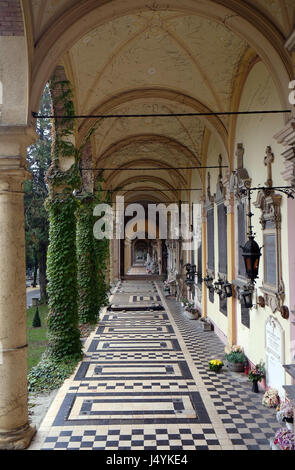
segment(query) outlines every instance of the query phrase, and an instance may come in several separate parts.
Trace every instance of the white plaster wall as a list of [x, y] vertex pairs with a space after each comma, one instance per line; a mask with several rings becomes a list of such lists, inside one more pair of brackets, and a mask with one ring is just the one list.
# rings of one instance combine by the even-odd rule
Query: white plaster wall
[[[235, 148], [238, 143], [243, 143], [245, 149], [244, 164], [252, 180], [252, 187], [263, 186], [267, 179], [267, 169], [264, 165], [265, 148], [270, 145], [275, 158], [272, 168], [273, 185], [287, 185], [281, 175], [283, 168], [283, 160], [281, 156], [282, 147], [275, 142], [273, 135], [284, 127], [283, 115], [277, 114], [268, 115], [240, 115], [237, 121]], [[254, 66], [247, 79], [241, 99], [240, 110], [260, 110], [282, 109], [274, 84], [262, 62]], [[257, 363], [260, 359], [265, 360], [265, 324], [268, 317], [272, 313], [269, 307], [264, 308], [252, 309], [250, 313], [250, 330], [241, 324], [240, 304], [238, 304], [237, 316], [238, 320], [238, 343], [244, 346], [246, 354], [253, 363]], [[287, 197], [283, 195], [281, 208], [282, 224], [282, 262], [283, 280], [285, 284], [286, 298], [285, 302], [287, 305], [289, 293], [287, 220]], [[278, 311], [274, 315], [285, 331], [285, 363], [290, 362], [290, 320], [283, 319]], [[262, 247], [262, 228], [259, 222], [261, 210], [252, 206], [254, 229], [257, 241]], [[263, 295], [259, 288], [262, 282], [263, 274], [263, 255], [260, 262], [260, 275], [257, 281], [258, 295]], [[257, 196], [255, 192], [252, 197], [252, 202], [256, 200]]]

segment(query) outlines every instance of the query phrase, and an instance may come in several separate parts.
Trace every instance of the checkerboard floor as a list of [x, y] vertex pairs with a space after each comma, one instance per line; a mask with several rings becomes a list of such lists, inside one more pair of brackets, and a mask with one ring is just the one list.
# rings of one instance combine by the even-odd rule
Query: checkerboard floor
[[105, 309], [97, 327], [84, 344], [85, 356], [70, 379], [66, 380], [56, 396], [29, 449], [58, 450], [221, 450], [250, 450], [269, 449], [269, 441], [278, 427], [273, 410], [266, 409], [261, 403], [262, 394], [253, 394], [247, 377], [242, 374], [235, 374], [225, 370], [218, 374], [208, 370], [208, 362], [212, 357], [224, 358], [224, 346], [214, 332], [203, 332], [199, 321], [188, 320], [182, 313], [180, 306], [173, 300], [166, 299], [153, 281], [125, 281], [118, 284], [110, 300], [118, 305], [118, 296], [127, 296], [131, 306], [138, 306], [138, 296], [159, 296], [163, 310], [119, 310]]

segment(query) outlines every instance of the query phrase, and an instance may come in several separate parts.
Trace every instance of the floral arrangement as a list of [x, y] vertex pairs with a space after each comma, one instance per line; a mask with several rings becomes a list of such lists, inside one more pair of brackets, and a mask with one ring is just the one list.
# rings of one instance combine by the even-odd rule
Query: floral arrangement
[[263, 362], [261, 362], [254, 367], [254, 368], [249, 371], [248, 376], [249, 380], [252, 382], [256, 381], [259, 382], [265, 377], [265, 367]]
[[294, 417], [294, 409], [292, 405], [289, 401], [283, 401], [277, 408], [277, 420], [280, 422], [284, 422], [293, 423]]
[[163, 285], [164, 291], [170, 291], [170, 288], [168, 280], [164, 280], [166, 281], [163, 281], [164, 287]]
[[212, 370], [216, 372], [218, 372], [223, 366], [224, 365], [222, 361], [217, 359], [212, 359], [214, 360], [209, 361], [209, 366], [210, 370]]
[[232, 346], [230, 353], [226, 354], [226, 359], [228, 362], [237, 363], [246, 363], [247, 361], [247, 359], [245, 355], [244, 354], [242, 347], [235, 345], [236, 346]]
[[282, 428], [277, 431], [275, 435], [274, 444], [278, 444], [282, 450], [295, 450], [295, 436], [293, 432], [288, 429], [284, 428]]
[[271, 388], [267, 391], [266, 391], [263, 397], [262, 402], [263, 405], [269, 408], [274, 408], [278, 406], [280, 402], [278, 391], [277, 389], [273, 389]]

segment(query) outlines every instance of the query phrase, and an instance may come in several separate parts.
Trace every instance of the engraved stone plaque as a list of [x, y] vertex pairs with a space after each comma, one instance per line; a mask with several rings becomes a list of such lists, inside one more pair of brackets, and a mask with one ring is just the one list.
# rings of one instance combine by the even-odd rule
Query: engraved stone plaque
[[269, 317], [266, 323], [265, 337], [266, 355], [266, 382], [268, 386], [273, 388], [277, 388], [281, 396], [283, 391], [282, 386], [284, 383], [284, 379], [285, 375], [283, 366], [284, 360], [284, 332], [281, 326], [277, 320], [273, 317]]

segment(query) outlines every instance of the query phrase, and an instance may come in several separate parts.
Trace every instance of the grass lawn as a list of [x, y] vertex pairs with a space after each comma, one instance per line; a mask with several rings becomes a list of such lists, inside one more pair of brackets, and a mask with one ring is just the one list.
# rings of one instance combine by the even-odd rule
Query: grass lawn
[[46, 346], [47, 342], [46, 334], [47, 332], [47, 323], [48, 305], [39, 305], [39, 314], [41, 321], [41, 327], [37, 328], [33, 328], [32, 326], [34, 315], [35, 315], [36, 307], [31, 307], [27, 309], [27, 330], [28, 352], [28, 370], [30, 370], [33, 366], [37, 365]]

